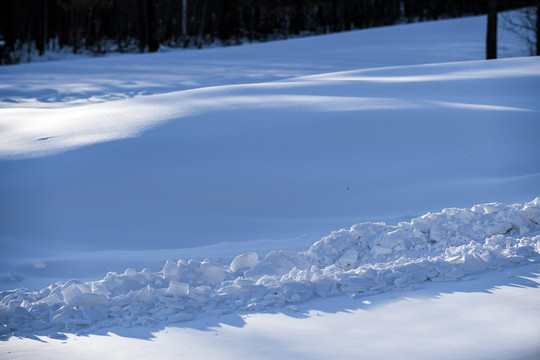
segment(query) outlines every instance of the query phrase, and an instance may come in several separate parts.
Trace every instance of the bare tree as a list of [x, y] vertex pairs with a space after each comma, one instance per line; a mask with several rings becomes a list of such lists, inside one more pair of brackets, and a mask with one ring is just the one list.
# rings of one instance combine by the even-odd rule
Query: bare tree
[[187, 0], [182, 0], [182, 9], [181, 20], [182, 30], [182, 34], [184, 45], [185, 47], [187, 44]]
[[[489, 0], [249, 0], [0, 0], [0, 45], [0, 64], [13, 63], [30, 59], [23, 51], [30, 53], [37, 49], [43, 55], [48, 49], [48, 44], [53, 44], [57, 50], [70, 46], [74, 52], [84, 51], [95, 53], [104, 53], [110, 51], [157, 51], [161, 44], [171, 46], [194, 46], [201, 47], [219, 40], [224, 44], [237, 44], [245, 39], [262, 41], [302, 34], [314, 34], [363, 28], [474, 14], [485, 14]], [[527, 33], [532, 44], [532, 53], [538, 53], [536, 42], [538, 29], [537, 12], [533, 6], [523, 22], [511, 28], [530, 29]], [[503, 11], [527, 4], [532, 5], [539, 4], [540, 0], [497, 0], [498, 10]], [[489, 35], [491, 45], [496, 40], [496, 35]], [[490, 29], [495, 29], [490, 21]], [[496, 44], [489, 49], [496, 49]]]
[[504, 29], [512, 32], [525, 41], [529, 49], [530, 55], [540, 55], [540, 48], [539, 44], [540, 32], [540, 21], [538, 21], [540, 14], [540, 0], [536, 0], [536, 7], [529, 7], [523, 8], [514, 12], [502, 14], [502, 24]]

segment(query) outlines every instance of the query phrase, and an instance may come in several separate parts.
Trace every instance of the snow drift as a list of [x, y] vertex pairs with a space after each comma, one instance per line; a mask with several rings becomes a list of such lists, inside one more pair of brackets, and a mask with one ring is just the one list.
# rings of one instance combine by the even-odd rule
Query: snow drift
[[505, 206], [499, 203], [475, 205], [470, 209], [448, 208], [439, 213], [430, 213], [393, 226], [382, 223], [365, 222], [334, 232], [314, 244], [305, 252], [296, 253], [281, 251], [271, 251], [260, 262], [256, 253], [239, 254], [230, 264], [215, 263], [207, 259], [201, 262], [192, 259], [168, 260], [160, 272], [126, 270], [122, 275], [112, 272], [100, 281], [82, 282], [75, 280], [53, 284], [39, 291], [19, 289], [0, 292], [0, 333], [27, 332], [51, 328], [58, 330], [81, 331], [112, 326], [151, 326], [189, 320], [209, 314], [219, 315], [237, 311], [261, 311], [280, 308], [318, 296], [323, 297], [342, 294], [358, 297], [403, 289], [414, 289], [426, 281], [450, 281], [463, 279], [474, 273], [539, 260], [540, 250], [540, 197], [528, 203]]

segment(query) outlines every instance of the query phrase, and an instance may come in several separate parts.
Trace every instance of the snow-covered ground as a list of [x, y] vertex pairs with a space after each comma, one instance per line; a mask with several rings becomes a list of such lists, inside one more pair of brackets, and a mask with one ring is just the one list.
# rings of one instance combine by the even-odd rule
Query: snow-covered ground
[[342, 296], [315, 299], [297, 305], [295, 310], [287, 309], [263, 313], [236, 313], [220, 316], [210, 315], [202, 319], [149, 328], [140, 326], [132, 328], [114, 327], [80, 336], [71, 333], [46, 336], [41, 334], [11, 338], [0, 343], [0, 356], [4, 359], [20, 359], [39, 358], [45, 360], [77, 358], [82, 359], [108, 358], [123, 359], [139, 359], [154, 358], [165, 359], [273, 359], [277, 358], [298, 359], [391, 359], [429, 360], [433, 359], [504, 360], [512, 359], [536, 360], [540, 352], [539, 333], [540, 266], [536, 264], [510, 268], [501, 272], [487, 272], [472, 280], [429, 284], [422, 290], [374, 296], [358, 299]]
[[[540, 165], [540, 59], [519, 57], [484, 62], [485, 17], [473, 17], [245, 46], [28, 64], [0, 68], [0, 290], [1, 358], [88, 356], [142, 357], [275, 358], [277, 349], [288, 358], [474, 358], [534, 358], [540, 354], [540, 265]], [[526, 55], [526, 47], [509, 33], [500, 30], [499, 53], [502, 57]]]

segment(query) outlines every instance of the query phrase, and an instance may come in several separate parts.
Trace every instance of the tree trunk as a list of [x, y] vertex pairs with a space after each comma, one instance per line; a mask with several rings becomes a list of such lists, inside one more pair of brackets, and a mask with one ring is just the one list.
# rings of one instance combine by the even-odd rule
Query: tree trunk
[[487, 26], [486, 49], [486, 59], [497, 59], [497, 0], [488, 0], [488, 13]]
[[199, 33], [197, 43], [198, 41], [197, 46], [199, 49], [202, 48], [203, 42], [204, 32], [205, 24], [205, 20], [207, 5], [207, 1], [205, 0], [203, 4], [202, 15], [201, 20]]
[[70, 18], [71, 36], [73, 49], [73, 53], [77, 55], [79, 44], [78, 33], [78, 29], [75, 22], [76, 16], [75, 11], [77, 11], [73, 8], [71, 8], [70, 11]]
[[160, 41], [160, 36], [159, 31], [160, 31], [157, 18], [157, 10], [158, 2], [154, 0], [146, 1], [147, 11], [147, 18], [148, 40], [148, 48], [149, 52], [155, 52], [159, 49]]
[[540, 56], [540, 0], [536, 0], [536, 56]]
[[333, 32], [337, 32], [338, 27], [337, 10], [337, 0], [332, 0], [332, 4], [331, 8], [332, 14], [332, 30]]
[[139, 51], [144, 52], [148, 44], [148, 17], [146, 4], [146, 0], [138, 0], [139, 10]]
[[48, 0], [44, 0], [44, 6], [43, 10], [44, 12], [43, 16], [44, 20], [43, 25], [43, 38], [44, 48], [44, 52], [48, 50], [49, 37], [48, 36]]
[[182, 0], [182, 35], [184, 43], [186, 42], [187, 34], [187, 0]]

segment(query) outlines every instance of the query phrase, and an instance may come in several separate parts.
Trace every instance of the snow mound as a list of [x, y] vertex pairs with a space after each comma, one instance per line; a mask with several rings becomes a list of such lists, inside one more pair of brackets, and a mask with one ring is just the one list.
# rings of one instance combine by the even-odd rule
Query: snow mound
[[123, 274], [109, 273], [102, 280], [83, 283], [75, 280], [53, 284], [39, 291], [20, 289], [0, 292], [0, 333], [29, 332], [51, 328], [58, 330], [81, 331], [113, 326], [152, 326], [189, 320], [208, 314], [218, 315], [238, 311], [260, 311], [284, 307], [289, 304], [307, 300], [315, 296], [323, 297], [341, 294], [357, 297], [404, 289], [416, 289], [423, 281], [450, 281], [462, 279], [473, 273], [539, 260], [540, 251], [540, 197], [528, 203], [507, 206], [497, 203], [476, 205], [470, 209], [447, 208], [438, 213], [429, 213], [394, 226], [371, 222], [359, 224], [334, 232], [316, 243], [306, 252], [296, 253], [272, 250], [260, 262], [256, 253], [240, 254], [229, 264], [219, 264], [206, 259], [202, 261], [190, 260], [167, 261], [161, 272], [126, 270]]

